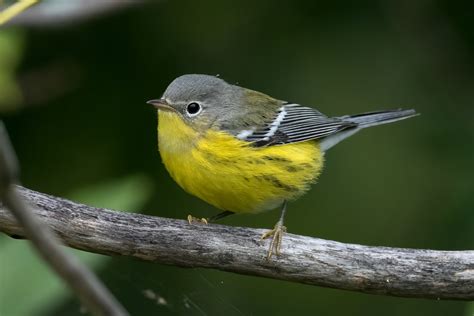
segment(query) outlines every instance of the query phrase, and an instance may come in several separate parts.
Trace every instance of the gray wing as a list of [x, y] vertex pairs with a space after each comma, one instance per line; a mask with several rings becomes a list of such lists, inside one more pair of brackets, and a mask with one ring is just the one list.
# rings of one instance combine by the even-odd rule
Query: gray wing
[[329, 118], [315, 109], [291, 103], [286, 103], [281, 106], [273, 119], [262, 126], [253, 127], [239, 131], [235, 134], [237, 138], [251, 142], [256, 146], [265, 146], [292, 143], [323, 138], [341, 131], [347, 128], [356, 127], [357, 123], [346, 121], [339, 118]]

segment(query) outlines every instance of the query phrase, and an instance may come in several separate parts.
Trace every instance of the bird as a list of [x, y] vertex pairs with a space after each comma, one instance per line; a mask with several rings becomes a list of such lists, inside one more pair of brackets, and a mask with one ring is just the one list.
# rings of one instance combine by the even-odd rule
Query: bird
[[159, 99], [147, 101], [158, 110], [158, 148], [163, 164], [176, 183], [187, 192], [222, 210], [210, 219], [188, 216], [188, 221], [208, 223], [232, 214], [254, 214], [278, 208], [282, 209], [275, 227], [262, 235], [260, 239], [272, 238], [265, 258], [271, 259], [273, 254], [280, 256], [283, 237], [286, 230], [284, 222], [288, 202], [295, 200], [307, 192], [323, 170], [325, 152], [343, 140], [366, 128], [410, 118], [418, 114], [412, 109], [400, 109], [386, 110], [334, 117], [329, 117], [314, 108], [274, 98], [264, 93], [231, 84], [217, 76], [198, 74], [187, 74], [178, 77], [171, 82]]

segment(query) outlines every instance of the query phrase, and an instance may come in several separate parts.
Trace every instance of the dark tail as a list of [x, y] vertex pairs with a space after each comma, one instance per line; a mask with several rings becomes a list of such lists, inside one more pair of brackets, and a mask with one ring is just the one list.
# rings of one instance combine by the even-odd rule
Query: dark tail
[[400, 109], [393, 110], [389, 110], [373, 112], [363, 113], [359, 114], [340, 117], [341, 119], [358, 124], [358, 127], [363, 128], [384, 124], [393, 122], [409, 118], [418, 115], [415, 110], [411, 109], [406, 110]]
[[356, 125], [343, 130], [339, 132], [322, 139], [320, 143], [320, 148], [324, 151], [329, 149], [341, 141], [353, 135], [362, 129], [368, 127], [389, 123], [409, 118], [418, 115], [415, 110], [411, 109], [407, 110], [399, 109], [389, 110], [357, 114], [344, 116], [338, 118], [348, 122], [355, 123]]

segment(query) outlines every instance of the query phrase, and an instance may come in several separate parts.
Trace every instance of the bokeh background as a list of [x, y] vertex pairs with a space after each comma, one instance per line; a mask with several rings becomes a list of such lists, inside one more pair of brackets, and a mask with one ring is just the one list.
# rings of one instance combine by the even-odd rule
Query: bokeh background
[[[184, 219], [188, 213], [210, 217], [218, 211], [181, 190], [168, 176], [157, 153], [156, 114], [144, 101], [161, 96], [169, 81], [185, 73], [218, 74], [226, 80], [284, 99], [315, 107], [329, 115], [341, 115], [388, 108], [412, 107], [423, 114], [416, 118], [367, 130], [335, 147], [327, 155], [327, 164], [318, 184], [307, 195], [290, 205], [286, 223], [291, 233], [369, 245], [457, 250], [474, 249], [474, 1], [269, 1], [168, 1], [128, 2], [98, 1], [105, 6], [96, 12], [91, 1], [45, 1], [0, 30], [0, 111], [20, 160], [23, 184], [31, 189], [103, 207]], [[375, 296], [239, 275], [211, 270], [177, 268], [118, 257], [112, 258], [70, 250], [93, 268], [133, 315], [286, 315], [290, 314], [341, 315], [474, 315], [474, 303]], [[0, 236], [0, 315], [81, 315], [85, 311], [65, 286], [39, 260], [25, 242]], [[271, 228], [279, 215], [277, 210], [260, 215], [228, 217], [222, 224]]]

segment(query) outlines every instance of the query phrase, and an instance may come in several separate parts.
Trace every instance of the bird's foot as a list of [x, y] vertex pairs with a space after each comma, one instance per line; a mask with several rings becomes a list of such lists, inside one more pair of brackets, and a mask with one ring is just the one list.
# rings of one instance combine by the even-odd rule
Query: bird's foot
[[278, 222], [272, 230], [266, 232], [261, 236], [261, 240], [268, 239], [266, 238], [272, 237], [272, 241], [271, 241], [267, 255], [267, 260], [270, 260], [274, 252], [278, 257], [280, 255], [280, 251], [282, 242], [282, 239], [284, 234], [287, 230], [285, 226], [280, 222]]
[[190, 225], [191, 224], [195, 223], [204, 224], [208, 224], [208, 219], [204, 218], [198, 218], [188, 214], [187, 219]]

